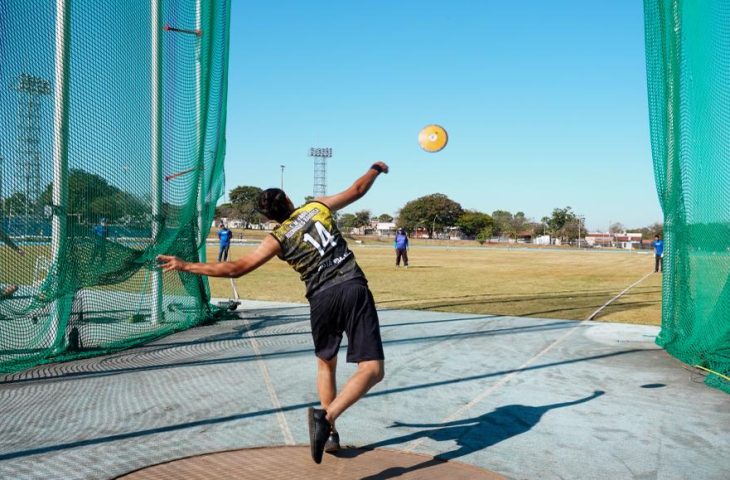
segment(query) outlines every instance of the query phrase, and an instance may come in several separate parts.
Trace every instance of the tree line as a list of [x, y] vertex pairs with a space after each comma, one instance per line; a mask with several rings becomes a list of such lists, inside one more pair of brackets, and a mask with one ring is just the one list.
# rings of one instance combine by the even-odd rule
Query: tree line
[[[463, 208], [459, 203], [440, 193], [434, 193], [407, 202], [398, 212], [396, 218], [386, 213], [374, 217], [368, 209], [336, 215], [338, 225], [344, 229], [363, 227], [370, 225], [372, 221], [391, 222], [411, 233], [417, 230], [424, 232], [430, 237], [451, 227], [458, 227], [464, 236], [481, 241], [494, 237], [516, 238], [526, 236], [548, 235], [566, 240], [572, 240], [587, 233], [581, 220], [570, 207], [555, 208], [550, 215], [542, 217], [539, 222], [527, 217], [524, 212], [519, 211], [515, 213], [505, 210], [495, 210], [489, 213]], [[144, 226], [151, 222], [151, 199], [126, 192], [111, 184], [101, 176], [79, 169], [72, 169], [69, 173], [68, 183], [69, 199], [66, 211], [80, 223], [94, 223], [105, 217], [108, 222]], [[262, 189], [254, 186], [238, 186], [229, 191], [229, 202], [219, 205], [215, 211], [216, 218], [237, 218], [247, 225], [258, 224], [266, 220], [255, 210], [256, 200]], [[16, 192], [5, 198], [0, 198], [0, 212], [6, 217], [21, 216], [26, 214], [41, 215], [43, 206], [51, 205], [52, 186], [49, 182], [38, 199], [28, 199], [23, 192]], [[647, 238], [662, 234], [662, 224], [656, 223], [646, 227], [631, 229]], [[164, 203], [163, 215], [167, 217], [178, 216], [180, 207]], [[613, 234], [627, 231], [621, 223], [613, 223], [608, 230]], [[306, 202], [314, 197], [306, 197]]]
[[[519, 211], [515, 213], [505, 210], [495, 210], [489, 213], [471, 209], [464, 209], [459, 203], [440, 193], [434, 193], [409, 201], [398, 211], [396, 218], [386, 213], [375, 216], [368, 210], [361, 210], [354, 213], [344, 213], [337, 216], [338, 227], [348, 229], [368, 226], [375, 220], [382, 222], [395, 222], [397, 227], [402, 228], [411, 233], [417, 230], [424, 232], [431, 238], [451, 227], [458, 227], [464, 236], [482, 242], [494, 237], [510, 238], [529, 237], [548, 235], [566, 241], [575, 240], [578, 236], [585, 237], [587, 233], [584, 222], [570, 207], [554, 208], [550, 214], [537, 221], [526, 216], [524, 212]], [[229, 202], [216, 207], [216, 217], [238, 218], [247, 225], [260, 223], [265, 220], [255, 209], [256, 198], [262, 189], [252, 186], [238, 186], [229, 192]], [[641, 231], [645, 238], [651, 238], [657, 233], [661, 234], [661, 224], [656, 224], [632, 231]], [[616, 223], [611, 228], [623, 228], [622, 224]], [[310, 201], [314, 197], [307, 196], [305, 202]]]
[[[151, 199], [150, 195], [140, 196], [122, 189], [109, 183], [103, 176], [75, 168], [68, 172], [68, 195], [65, 209], [68, 216], [74, 224], [91, 225], [99, 222], [102, 218], [111, 224], [119, 224], [139, 228], [148, 228], [152, 221], [151, 208]], [[4, 198], [0, 198], [0, 215], [6, 218], [23, 217], [27, 216], [39, 218], [47, 216], [46, 208], [52, 205], [53, 184], [48, 182], [38, 198], [30, 198], [25, 192], [17, 191]], [[175, 218], [179, 216], [182, 207], [165, 202], [162, 206], [163, 218]]]

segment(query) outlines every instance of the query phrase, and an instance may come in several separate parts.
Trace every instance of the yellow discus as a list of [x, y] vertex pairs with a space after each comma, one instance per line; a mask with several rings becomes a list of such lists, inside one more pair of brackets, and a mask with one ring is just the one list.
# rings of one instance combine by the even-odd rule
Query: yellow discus
[[438, 125], [428, 125], [421, 130], [418, 137], [418, 141], [422, 149], [428, 152], [432, 153], [440, 151], [447, 145], [448, 139], [448, 135], [445, 129]]

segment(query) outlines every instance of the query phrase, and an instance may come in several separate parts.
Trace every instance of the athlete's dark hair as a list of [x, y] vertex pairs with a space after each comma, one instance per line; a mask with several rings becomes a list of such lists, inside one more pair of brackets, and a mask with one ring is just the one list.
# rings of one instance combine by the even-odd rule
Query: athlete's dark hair
[[284, 191], [278, 188], [270, 188], [260, 193], [257, 200], [257, 210], [269, 219], [274, 220], [280, 223], [284, 222], [289, 216], [291, 212], [287, 197]]

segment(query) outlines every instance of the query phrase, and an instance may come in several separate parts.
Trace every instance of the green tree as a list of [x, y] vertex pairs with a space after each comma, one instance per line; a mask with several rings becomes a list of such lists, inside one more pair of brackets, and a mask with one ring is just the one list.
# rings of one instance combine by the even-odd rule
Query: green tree
[[480, 230], [476, 235], [476, 241], [481, 245], [482, 245], [489, 240], [492, 236], [492, 228], [493, 227], [489, 226]]
[[256, 211], [256, 207], [258, 196], [263, 191], [259, 187], [251, 186], [237, 186], [229, 192], [229, 199], [236, 216], [242, 220], [247, 225], [253, 223], [260, 223], [263, 219], [262, 215]]
[[513, 216], [511, 212], [502, 210], [496, 210], [492, 212], [493, 226], [493, 234], [499, 237], [506, 236], [512, 236], [514, 231], [513, 220]]
[[362, 210], [355, 213], [355, 227], [361, 227], [370, 225], [371, 221], [371, 212], [368, 210]]
[[399, 212], [397, 225], [409, 231], [414, 231], [418, 227], [424, 227], [430, 231], [430, 238], [433, 238], [434, 231], [443, 230], [445, 227], [454, 226], [463, 213], [463, 210], [460, 204], [452, 200], [443, 194], [437, 193], [424, 196], [406, 203]]
[[90, 202], [90, 208], [92, 219], [106, 218], [108, 222], [113, 223], [119, 222], [123, 217], [132, 222], [138, 222], [145, 217], [146, 212], [151, 214], [151, 205], [143, 203], [140, 199], [131, 194], [112, 187], [108, 195], [98, 196]]
[[231, 203], [224, 203], [219, 205], [215, 209], [215, 218], [219, 219], [222, 218], [229, 218], [235, 215], [235, 209]]
[[349, 233], [351, 229], [356, 227], [356, 216], [350, 213], [346, 213], [341, 215], [338, 221], [338, 225], [340, 229], [344, 232]]
[[383, 222], [393, 222], [394, 218], [391, 215], [387, 214], [383, 213], [385, 214], [382, 214], [378, 217], [378, 221]]
[[563, 208], [555, 208], [550, 217], [547, 217], [547, 226], [553, 236], [560, 237], [562, 241], [565, 239], [565, 235], [568, 227], [573, 224], [577, 219], [570, 206]]
[[568, 206], [564, 208], [555, 208], [552, 213], [552, 216], [548, 218], [547, 223], [549, 229], [552, 234], [562, 240], [569, 240], [577, 238], [579, 229], [582, 237], [587, 233], [581, 221], [571, 208], [572, 207]]
[[[151, 212], [151, 206], [149, 199], [146, 201], [133, 194], [108, 183], [106, 179], [99, 175], [90, 173], [80, 169], [71, 169], [68, 178], [68, 194], [67, 211], [69, 215], [78, 217], [81, 223], [93, 224], [105, 217], [109, 223], [114, 223], [124, 219], [148, 223]], [[40, 197], [39, 201], [40, 205], [52, 205], [53, 184], [49, 183]]]
[[460, 216], [456, 223], [456, 224], [464, 234], [469, 237], [472, 237], [478, 234], [479, 232], [488, 227], [491, 229], [493, 225], [493, 220], [491, 216], [485, 213], [473, 210], [467, 210]]
[[619, 222], [615, 222], [609, 226], [609, 233], [615, 234], [625, 232], [626, 230], [623, 224]]
[[526, 230], [530, 220], [526, 218], [525, 213], [520, 211], [515, 213], [512, 219], [511, 224], [512, 229], [514, 233], [513, 234], [515, 237]]
[[658, 236], [663, 237], [663, 223], [656, 222], [651, 225], [647, 227], [648, 231], [648, 235], [647, 238], [652, 240], [654, 236]]
[[640, 232], [642, 235], [642, 239], [649, 240], [653, 240], [654, 236], [657, 235], [661, 237], [663, 236], [663, 224], [657, 222], [648, 226], [636, 229], [631, 229], [631, 231]]

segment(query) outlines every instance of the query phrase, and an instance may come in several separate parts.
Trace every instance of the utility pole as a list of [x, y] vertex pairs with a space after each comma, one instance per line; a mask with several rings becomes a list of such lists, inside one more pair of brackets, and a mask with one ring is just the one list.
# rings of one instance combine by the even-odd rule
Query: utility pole
[[582, 216], [577, 216], [578, 222], [578, 245], [577, 245], [580, 250], [581, 247], [581, 233], [582, 223], [584, 219], [584, 217]]
[[281, 171], [281, 190], [284, 190], [284, 173], [285, 165], [280, 165]]

